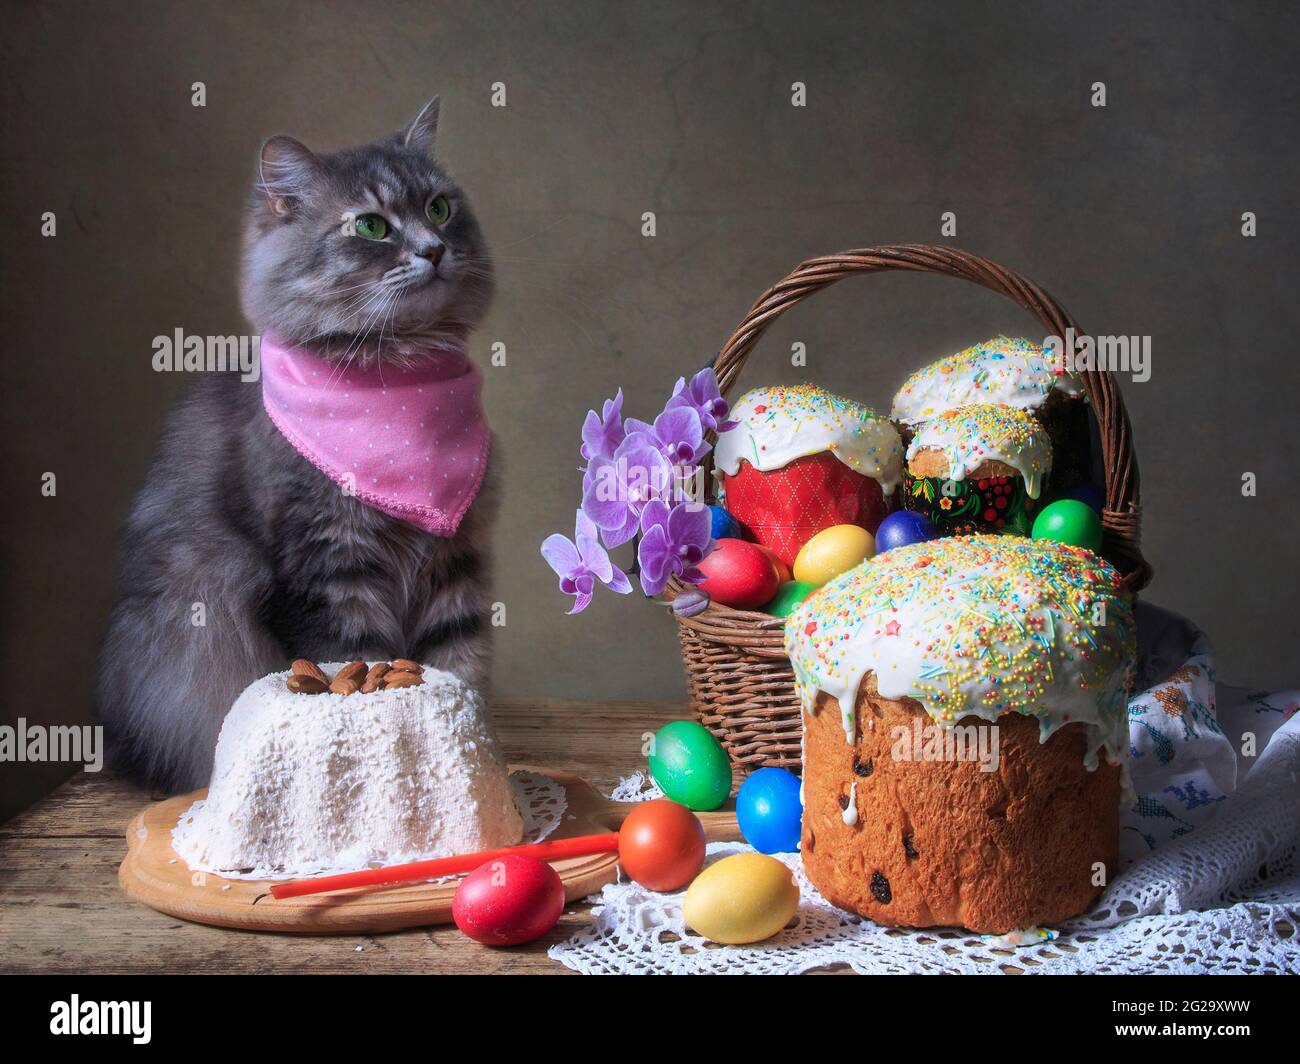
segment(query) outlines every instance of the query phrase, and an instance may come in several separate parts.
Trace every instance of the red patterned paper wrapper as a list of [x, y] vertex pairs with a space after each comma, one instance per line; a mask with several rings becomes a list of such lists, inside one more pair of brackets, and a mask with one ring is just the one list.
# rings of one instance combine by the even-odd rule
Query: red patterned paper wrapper
[[763, 472], [742, 461], [736, 475], [722, 477], [726, 508], [755, 540], [771, 549], [790, 566], [803, 545], [818, 532], [838, 524], [858, 524], [874, 534], [888, 511], [879, 483], [850, 468], [827, 451], [813, 455], [798, 458], [779, 469]]

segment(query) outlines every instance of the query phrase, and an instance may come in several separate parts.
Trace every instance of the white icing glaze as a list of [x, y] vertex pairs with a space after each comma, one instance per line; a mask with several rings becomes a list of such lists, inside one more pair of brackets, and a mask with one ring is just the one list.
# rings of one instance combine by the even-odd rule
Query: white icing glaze
[[1048, 356], [1042, 346], [1021, 338], [999, 336], [937, 361], [913, 374], [895, 395], [892, 406], [892, 418], [907, 425], [915, 425], [956, 407], [985, 404], [1036, 410], [1054, 389], [1071, 396], [1082, 394], [1078, 380], [1064, 369], [1064, 358]]
[[969, 715], [993, 722], [1004, 712], [1019, 712], [1038, 718], [1043, 741], [1067, 723], [1084, 723], [1089, 734], [1085, 764], [1092, 770], [1103, 750], [1110, 763], [1123, 763], [1128, 753], [1126, 695], [1135, 650], [1131, 600], [1113, 567], [1090, 551], [1050, 541], [985, 535], [950, 538], [891, 549], [830, 582], [786, 618], [785, 642], [805, 710], [813, 711], [819, 690], [838, 700], [848, 743], [854, 742], [853, 710], [862, 681], [870, 671], [883, 698], [915, 698], [938, 725], [948, 728]]
[[729, 476], [738, 473], [742, 459], [761, 471], [778, 470], [798, 458], [830, 450], [846, 466], [879, 483], [885, 496], [893, 492], [901, 478], [902, 446], [896, 430], [887, 418], [881, 417], [867, 407], [811, 385], [762, 387], [746, 393], [732, 410], [730, 417], [739, 424], [719, 436], [715, 453], [716, 468]]
[[1043, 477], [1051, 470], [1052, 453], [1049, 437], [1032, 415], [1016, 408], [982, 405], [956, 408], [945, 412], [922, 424], [906, 452], [908, 462], [923, 451], [936, 450], [943, 452], [948, 467], [947, 478], [960, 482], [987, 460], [995, 460], [1016, 469], [1025, 482], [1027, 495], [1034, 500], [1040, 496]]
[[[315, 870], [397, 863], [513, 845], [519, 841], [524, 827], [480, 696], [452, 674], [426, 668], [423, 685], [347, 696], [294, 694], [284, 687], [289, 673], [273, 673], [252, 683], [237, 699], [222, 725], [208, 797], [194, 807], [173, 838], [178, 853], [193, 867], [209, 870], [255, 869], [270, 877], [284, 870], [306, 875]], [[343, 666], [337, 663], [322, 666], [328, 674]]]
[[858, 812], [856, 806], [856, 780], [853, 780], [850, 785], [850, 789], [848, 797], [848, 803], [841, 812], [842, 822], [849, 826], [855, 826], [858, 820]]

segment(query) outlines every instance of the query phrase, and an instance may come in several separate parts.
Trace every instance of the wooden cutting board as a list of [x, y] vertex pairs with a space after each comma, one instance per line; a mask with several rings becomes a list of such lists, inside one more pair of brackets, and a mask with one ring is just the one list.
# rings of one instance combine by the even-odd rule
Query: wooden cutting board
[[[119, 882], [128, 896], [166, 914], [203, 924], [245, 930], [313, 934], [379, 932], [451, 922], [452, 900], [457, 881], [374, 888], [279, 900], [268, 895], [272, 880], [228, 880], [209, 873], [193, 873], [171, 847], [171, 835], [181, 816], [207, 791], [199, 791], [149, 805], [131, 821], [126, 831], [128, 852], [119, 869]], [[549, 776], [564, 786], [568, 805], [560, 825], [548, 838], [559, 839], [616, 830], [634, 805], [606, 800], [578, 776], [558, 770], [512, 764], [511, 770], [526, 770]], [[552, 862], [565, 886], [566, 900], [572, 901], [594, 893], [616, 878], [617, 854], [604, 853]], [[709, 841], [729, 841], [741, 839], [731, 799], [720, 811], [697, 813]]]

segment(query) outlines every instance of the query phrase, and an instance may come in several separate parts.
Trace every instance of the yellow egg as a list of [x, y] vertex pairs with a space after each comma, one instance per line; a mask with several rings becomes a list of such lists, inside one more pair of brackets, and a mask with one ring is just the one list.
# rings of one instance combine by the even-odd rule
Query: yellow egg
[[757, 853], [744, 853], [726, 857], [705, 869], [691, 884], [684, 899], [683, 914], [687, 926], [711, 941], [728, 944], [743, 944], [756, 942], [772, 937], [788, 924], [798, 907], [799, 893], [789, 869], [775, 858]]
[[853, 568], [876, 553], [874, 538], [865, 528], [850, 524], [842, 524], [825, 529], [814, 536], [802, 547], [796, 558], [793, 571], [795, 579], [821, 586], [840, 574]]

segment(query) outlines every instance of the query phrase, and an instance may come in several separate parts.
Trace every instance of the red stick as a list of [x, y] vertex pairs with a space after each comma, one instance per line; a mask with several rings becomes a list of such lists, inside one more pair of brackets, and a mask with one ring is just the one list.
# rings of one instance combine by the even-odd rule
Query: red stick
[[618, 850], [618, 833], [609, 833], [542, 842], [381, 868], [369, 869], [326, 877], [303, 879], [275, 885], [270, 889], [273, 898], [282, 899], [366, 886], [390, 885], [472, 871], [482, 865], [509, 855], [531, 856], [541, 860], [553, 860]]

